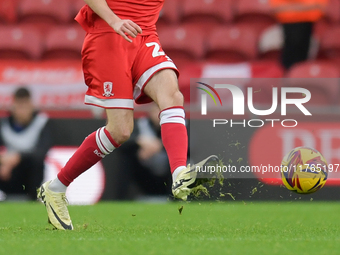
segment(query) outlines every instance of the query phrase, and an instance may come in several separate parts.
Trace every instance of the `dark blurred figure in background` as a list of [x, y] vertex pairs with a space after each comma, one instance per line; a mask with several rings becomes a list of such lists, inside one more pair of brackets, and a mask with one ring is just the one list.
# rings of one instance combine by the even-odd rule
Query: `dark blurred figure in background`
[[270, 0], [273, 10], [278, 21], [282, 23], [284, 34], [284, 44], [281, 61], [282, 65], [287, 69], [296, 63], [307, 60], [310, 47], [310, 43], [313, 31], [313, 27], [314, 23], [321, 19], [326, 9], [329, 0]]
[[136, 184], [143, 194], [147, 196], [160, 195], [167, 196], [171, 194], [171, 177], [168, 158], [164, 147], [161, 140], [161, 129], [158, 116], [159, 112], [157, 105], [153, 103], [150, 106], [147, 117], [140, 118], [135, 121], [135, 127], [133, 132], [129, 141], [122, 145], [120, 149], [123, 166], [119, 168], [123, 170], [121, 171], [118, 178], [120, 180], [117, 189], [118, 199], [122, 200], [129, 199], [129, 194], [126, 194], [126, 188], [132, 180]]
[[38, 112], [34, 107], [30, 93], [26, 88], [22, 87], [15, 91], [9, 117], [2, 119], [0, 126], [0, 145], [2, 148], [0, 155], [0, 189], [7, 195], [21, 195], [28, 196], [29, 199], [36, 200], [36, 188], [41, 185], [43, 178], [45, 156], [52, 144], [51, 134], [47, 124], [48, 120], [47, 115]]

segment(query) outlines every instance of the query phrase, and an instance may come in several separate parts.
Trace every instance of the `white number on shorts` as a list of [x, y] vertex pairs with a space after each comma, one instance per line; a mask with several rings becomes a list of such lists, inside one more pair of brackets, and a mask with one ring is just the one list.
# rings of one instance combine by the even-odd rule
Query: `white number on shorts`
[[155, 42], [150, 42], [152, 43], [146, 43], [147, 48], [148, 47], [150, 47], [154, 46], [154, 48], [152, 54], [153, 57], [164, 56], [165, 54], [165, 52], [161, 51], [160, 50], [160, 46], [159, 44]]

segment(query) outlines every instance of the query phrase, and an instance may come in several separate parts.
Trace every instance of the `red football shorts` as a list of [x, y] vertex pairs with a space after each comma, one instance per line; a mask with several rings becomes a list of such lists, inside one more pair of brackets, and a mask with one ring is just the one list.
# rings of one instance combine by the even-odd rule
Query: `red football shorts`
[[85, 82], [88, 87], [85, 97], [85, 104], [95, 105], [104, 108], [117, 108], [134, 109], [134, 101], [139, 104], [153, 101], [148, 96], [143, 93], [144, 87], [156, 72], [163, 69], [173, 69], [178, 75], [178, 71], [175, 65], [169, 57], [168, 58], [162, 49], [157, 35], [137, 36], [131, 44], [125, 40], [119, 35], [115, 33], [98, 33], [94, 34], [87, 34], [83, 45], [82, 54], [82, 60]]

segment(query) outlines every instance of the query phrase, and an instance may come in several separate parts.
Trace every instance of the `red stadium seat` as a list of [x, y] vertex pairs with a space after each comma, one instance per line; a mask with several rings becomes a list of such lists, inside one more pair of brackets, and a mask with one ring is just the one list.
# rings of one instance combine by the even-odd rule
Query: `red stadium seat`
[[71, 4], [69, 0], [21, 0], [19, 7], [19, 18], [22, 23], [27, 24], [33, 24], [44, 34], [52, 25], [57, 24], [61, 24], [66, 23], [72, 20], [72, 11]]
[[313, 31], [314, 37], [315, 37], [319, 40], [323, 37], [325, 32], [338, 23], [340, 23], [340, 0], [327, 0], [330, 2], [329, 3], [326, 10], [325, 15], [322, 19], [317, 22], [316, 23], [314, 27], [314, 33]]
[[272, 15], [271, 8], [269, 4], [269, 0], [239, 0], [235, 1], [236, 13], [235, 19], [237, 23], [245, 23], [250, 24], [254, 27], [260, 31], [276, 23], [274, 16]]
[[320, 41], [324, 34], [332, 25], [324, 19], [322, 19], [314, 24], [313, 31], [313, 36], [319, 40], [317, 41]]
[[339, 23], [340, 21], [340, 0], [328, 0], [329, 2], [329, 3], [326, 10], [325, 15], [325, 19], [332, 23]]
[[85, 0], [71, 0], [72, 16], [74, 16], [75, 18], [75, 16], [84, 5], [85, 5], [87, 4], [83, 1]]
[[16, 11], [17, 5], [17, 0], [1, 0], [0, 5], [0, 22], [12, 23], [16, 21], [17, 19], [17, 15]]
[[230, 26], [223, 26], [219, 27], [212, 31], [212, 32], [208, 38], [208, 42], [206, 59], [210, 61], [224, 62], [231, 63], [254, 60], [257, 56], [258, 52], [257, 45], [257, 34], [252, 28], [240, 25], [234, 25]]
[[339, 74], [340, 74], [338, 70], [332, 63], [325, 61], [312, 61], [308, 62], [304, 62], [294, 65], [291, 69], [287, 74], [288, 79], [289, 78], [340, 78]]
[[321, 38], [320, 44], [320, 48], [319, 57], [324, 58], [332, 60], [340, 61], [340, 27], [338, 24], [337, 26], [333, 26], [327, 29], [323, 34]]
[[203, 30], [208, 30], [217, 25], [220, 25], [226, 23], [231, 22], [233, 18], [232, 7], [232, 0], [182, 0], [182, 21], [187, 24], [191, 23], [195, 23], [200, 25]]
[[173, 0], [169, 1], [165, 1], [162, 10], [161, 10], [157, 24], [157, 26], [169, 25], [173, 24], [178, 23], [180, 16], [180, 9], [181, 5], [179, 4], [179, 0]]
[[83, 29], [79, 26], [75, 27], [55, 27], [47, 34], [45, 44], [45, 50], [43, 53], [43, 59], [81, 59], [81, 50], [84, 39], [85, 33]]
[[252, 62], [251, 61], [252, 69], [252, 78], [282, 78], [284, 75], [284, 70], [282, 66], [278, 61], [266, 60], [256, 60]]
[[0, 58], [5, 59], [38, 59], [41, 54], [41, 50], [42, 46], [41, 39], [39, 32], [32, 29], [28, 29], [24, 27], [18, 26], [2, 26], [0, 29]]
[[312, 96], [311, 103], [318, 105], [330, 105], [338, 101], [340, 91], [340, 87], [338, 79], [340, 75], [338, 68], [329, 62], [323, 61], [314, 61], [310, 62], [305, 62], [297, 64], [292, 67], [287, 74], [288, 81], [288, 85], [291, 86], [298, 87], [298, 86], [307, 88], [311, 92]]
[[179, 88], [182, 93], [184, 97], [184, 102], [187, 103], [193, 103], [197, 102], [197, 94], [195, 93], [192, 94], [192, 97], [190, 97], [190, 79], [193, 78], [200, 78], [202, 74], [202, 63], [192, 63], [192, 64], [184, 66], [184, 67], [180, 69], [180, 74], [178, 82], [179, 82]]
[[158, 33], [162, 47], [166, 53], [175, 63], [178, 67], [185, 64], [189, 62], [196, 61], [200, 60], [204, 55], [204, 39], [199, 29], [191, 26], [172, 26], [165, 29], [158, 30]]

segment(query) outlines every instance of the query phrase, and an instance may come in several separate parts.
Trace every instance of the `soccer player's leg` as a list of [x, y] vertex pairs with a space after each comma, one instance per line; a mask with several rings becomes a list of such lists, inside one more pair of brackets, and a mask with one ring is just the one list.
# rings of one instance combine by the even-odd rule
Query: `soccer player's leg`
[[88, 136], [58, 174], [57, 178], [52, 181], [44, 183], [38, 190], [38, 197], [45, 203], [49, 221], [52, 225], [58, 229], [65, 230], [72, 230], [73, 228], [70, 216], [67, 208], [66, 189], [76, 178], [118, 147], [129, 138], [133, 128], [133, 111], [126, 109], [106, 109], [108, 121], [106, 126], [100, 128]]
[[[45, 205], [48, 214], [49, 222], [58, 229], [73, 229], [72, 223], [67, 208], [67, 202], [65, 194], [67, 188], [72, 182], [76, 178], [107, 155], [112, 152], [128, 139], [133, 127], [133, 100], [131, 75], [129, 75], [129, 63], [131, 60], [126, 57], [126, 49], [123, 47], [130, 47], [130, 52], [137, 51], [122, 38], [122, 37], [114, 33], [105, 33], [103, 34], [88, 34], [83, 47], [83, 66], [86, 84], [88, 85], [88, 89], [85, 99], [85, 103], [95, 105], [106, 109], [108, 122], [106, 126], [100, 128], [85, 138], [83, 142], [77, 150], [58, 174], [57, 178], [50, 182], [44, 183], [38, 190], [38, 198], [41, 198]], [[117, 45], [122, 47], [115, 47], [112, 51], [112, 45]]]
[[[161, 110], [160, 115], [160, 119], [162, 138], [163, 143], [168, 155], [173, 181], [173, 193], [175, 197], [186, 200], [189, 193], [191, 193], [193, 187], [200, 184], [196, 181], [197, 175], [196, 171], [191, 171], [192, 167], [186, 166], [187, 158], [188, 138], [185, 123], [185, 115], [183, 105], [183, 96], [178, 88], [178, 83], [177, 79], [178, 71], [175, 65], [162, 49], [157, 35], [151, 35], [147, 37], [144, 37], [141, 48], [138, 52], [132, 71], [134, 79], [134, 98], [137, 103], [143, 103], [155, 101]], [[218, 157], [213, 156], [199, 163], [203, 165]]]
[[164, 69], [154, 74], [150, 80], [144, 88], [144, 93], [154, 100], [161, 110], [160, 115], [160, 120], [163, 144], [168, 154], [173, 180], [172, 190], [175, 197], [183, 200], [187, 200], [187, 196], [191, 193], [192, 189], [201, 183], [198, 179], [196, 167], [200, 168], [213, 162], [217, 162], [218, 160], [217, 156], [211, 156], [192, 166], [186, 166], [187, 157], [188, 141], [187, 132], [185, 124], [185, 114], [183, 106], [183, 96], [178, 88], [177, 77], [174, 71], [170, 69]]

